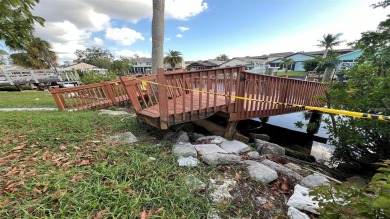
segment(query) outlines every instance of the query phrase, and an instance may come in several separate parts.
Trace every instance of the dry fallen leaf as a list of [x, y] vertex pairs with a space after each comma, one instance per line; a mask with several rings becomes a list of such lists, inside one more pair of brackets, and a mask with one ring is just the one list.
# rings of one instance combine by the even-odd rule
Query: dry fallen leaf
[[107, 208], [103, 210], [102, 210], [97, 213], [93, 219], [99, 219], [103, 217], [110, 209], [111, 208]]
[[68, 148], [66, 146], [62, 145], [59, 147], [60, 152], [61, 151], [64, 151]]
[[20, 155], [18, 153], [14, 153], [12, 154], [2, 158], [0, 158], [0, 163], [6, 161], [13, 159], [18, 157]]
[[80, 166], [85, 166], [90, 164], [90, 161], [88, 160], [83, 160], [77, 165]]
[[236, 171], [235, 178], [238, 182], [241, 178], [241, 176], [239, 172], [237, 172]]
[[273, 207], [272, 203], [269, 201], [268, 201], [261, 207], [266, 210], [271, 210]]
[[13, 148], [12, 147], [12, 151], [20, 150], [24, 148], [25, 146], [25, 144], [22, 144], [20, 145]]
[[10, 202], [9, 201], [8, 199], [5, 200], [0, 203], [0, 209], [1, 209]]
[[58, 190], [58, 191], [51, 195], [51, 197], [53, 200], [57, 200], [65, 194], [67, 192], [60, 190]]
[[164, 209], [163, 207], [158, 209], [153, 209], [148, 212], [145, 211], [145, 210], [140, 213], [140, 215], [141, 219], [148, 219], [149, 217], [162, 211]]
[[35, 187], [34, 188], [34, 192], [40, 195], [41, 193], [42, 195], [42, 190], [40, 190]]

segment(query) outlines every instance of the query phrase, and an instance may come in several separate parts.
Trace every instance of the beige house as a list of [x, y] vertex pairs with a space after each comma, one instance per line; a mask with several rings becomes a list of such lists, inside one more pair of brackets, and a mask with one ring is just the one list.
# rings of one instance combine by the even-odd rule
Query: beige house
[[79, 63], [77, 64], [76, 64], [63, 68], [62, 71], [77, 71], [77, 70], [85, 72], [90, 71], [96, 71], [100, 73], [106, 73], [107, 71], [107, 69], [101, 69], [96, 66], [90, 64], [84, 63]]

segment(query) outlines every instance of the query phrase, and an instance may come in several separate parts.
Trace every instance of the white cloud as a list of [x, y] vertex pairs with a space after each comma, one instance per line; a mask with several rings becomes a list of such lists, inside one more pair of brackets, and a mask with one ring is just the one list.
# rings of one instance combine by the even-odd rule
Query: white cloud
[[103, 46], [104, 44], [103, 40], [101, 38], [95, 37], [94, 36], [93, 43], [97, 46]]
[[188, 30], [191, 28], [187, 27], [179, 26], [181, 27], [178, 27], [179, 30], [183, 32]]
[[182, 20], [186, 20], [191, 17], [196, 15], [206, 10], [208, 7], [207, 3], [203, 2], [203, 0], [166, 0], [165, 4], [166, 6], [165, 13], [166, 11], [166, 17], [168, 18], [172, 18]]
[[176, 34], [177, 39], [178, 38], [182, 38], [184, 36], [181, 34]]
[[123, 50], [119, 50], [115, 51], [114, 55], [115, 55], [116, 58], [119, 58], [120, 56], [125, 57], [134, 57], [134, 55], [136, 55], [140, 57], [150, 57], [152, 56], [148, 53], [145, 53], [141, 51], [135, 51], [124, 49]]
[[[91, 39], [94, 33], [101, 31], [106, 31], [106, 37], [123, 45], [129, 45], [133, 43], [137, 40], [143, 40], [142, 35], [135, 30], [120, 28], [120, 29], [112, 27], [112, 19], [116, 19], [120, 21], [127, 21], [135, 23], [143, 19], [152, 17], [152, 0], [118, 0], [114, 1], [78, 0], [41, 0], [34, 9], [34, 15], [40, 16], [46, 19], [45, 27], [36, 26], [35, 34], [40, 37], [52, 43], [56, 52], [61, 55], [60, 62], [62, 57], [74, 57], [73, 52], [69, 49], [80, 48], [85, 48], [92, 45], [104, 45], [104, 40]], [[200, 0], [166, 0], [166, 10], [165, 17], [168, 19], [176, 19], [185, 20], [202, 12], [207, 9], [207, 4]], [[118, 32], [130, 34], [119, 36]]]
[[123, 45], [127, 45], [127, 46], [132, 44], [138, 40], [144, 40], [144, 37], [138, 32], [132, 29], [128, 28], [107, 28], [105, 36], [105, 38], [116, 42], [119, 44]]

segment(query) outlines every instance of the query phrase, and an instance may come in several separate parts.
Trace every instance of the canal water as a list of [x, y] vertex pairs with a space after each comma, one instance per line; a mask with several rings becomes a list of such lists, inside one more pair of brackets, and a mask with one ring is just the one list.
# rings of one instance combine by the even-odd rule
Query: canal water
[[[244, 120], [239, 123], [237, 128], [242, 134], [247, 135], [250, 133], [267, 134], [270, 138], [270, 142], [289, 147], [297, 148], [301, 148], [308, 153], [316, 158], [317, 161], [328, 164], [334, 150], [334, 147], [328, 143], [328, 138], [329, 136], [325, 127], [324, 123], [320, 124], [320, 128], [316, 134], [308, 134], [306, 125], [309, 123], [310, 113], [305, 115], [305, 112], [299, 112], [295, 113], [269, 117], [268, 122], [262, 123], [260, 119], [255, 118], [250, 120]], [[302, 127], [298, 127], [294, 124], [299, 122], [305, 125]], [[324, 120], [328, 115], [323, 115]]]

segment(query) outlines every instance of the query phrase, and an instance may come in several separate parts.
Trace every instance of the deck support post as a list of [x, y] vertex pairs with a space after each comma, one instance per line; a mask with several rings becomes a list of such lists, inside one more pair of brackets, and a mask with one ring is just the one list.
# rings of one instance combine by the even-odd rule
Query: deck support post
[[167, 87], [163, 85], [167, 85], [163, 67], [162, 68], [158, 68], [157, 71], [157, 83], [159, 83], [158, 88], [159, 109], [160, 111], [160, 128], [163, 129], [168, 129], [168, 122], [169, 118], [168, 111], [168, 104]]
[[229, 121], [227, 124], [226, 131], [224, 137], [229, 140], [233, 138], [233, 136], [236, 131], [236, 127], [238, 123], [238, 121]]

